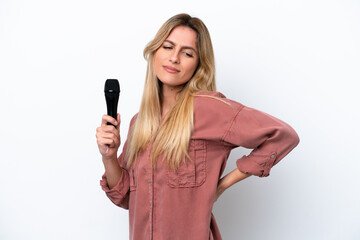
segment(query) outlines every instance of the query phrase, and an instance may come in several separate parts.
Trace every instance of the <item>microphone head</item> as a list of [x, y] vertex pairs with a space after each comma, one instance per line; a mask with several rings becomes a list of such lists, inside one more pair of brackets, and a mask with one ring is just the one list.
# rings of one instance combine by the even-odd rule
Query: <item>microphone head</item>
[[107, 79], [105, 83], [104, 92], [108, 92], [112, 93], [114, 92], [119, 93], [120, 91], [120, 87], [119, 83], [117, 79]]

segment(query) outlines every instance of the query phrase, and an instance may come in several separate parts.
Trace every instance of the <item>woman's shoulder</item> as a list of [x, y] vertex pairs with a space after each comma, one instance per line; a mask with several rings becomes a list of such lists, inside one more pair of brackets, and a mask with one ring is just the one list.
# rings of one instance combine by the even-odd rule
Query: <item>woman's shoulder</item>
[[130, 127], [134, 124], [138, 116], [138, 113], [135, 113], [137, 114], [133, 114], [135, 115], [131, 118], [130, 123]]
[[195, 102], [203, 104], [209, 104], [213, 106], [229, 107], [233, 109], [239, 109], [243, 107], [244, 105], [237, 101], [227, 98], [226, 97], [223, 93], [215, 91], [211, 92], [212, 91], [200, 91], [195, 94]]
[[202, 92], [197, 92], [194, 98], [194, 129], [196, 129], [196, 136], [200, 136], [206, 138], [210, 134], [217, 134], [223, 136], [226, 131], [235, 118], [237, 114], [242, 110], [243, 105], [237, 102], [232, 100], [225, 97], [225, 95], [219, 92], [210, 92], [200, 91]]
[[210, 96], [220, 98], [226, 98], [225, 95], [220, 92], [214, 91], [199, 91], [197, 92], [196, 92], [195, 96]]

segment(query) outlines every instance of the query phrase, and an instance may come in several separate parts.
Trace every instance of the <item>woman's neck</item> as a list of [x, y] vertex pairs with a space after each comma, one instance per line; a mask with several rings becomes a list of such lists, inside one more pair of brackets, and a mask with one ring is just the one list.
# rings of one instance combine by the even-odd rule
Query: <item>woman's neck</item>
[[179, 86], [173, 87], [165, 85], [163, 85], [162, 88], [162, 107], [161, 112], [162, 116], [161, 117], [163, 121], [175, 103], [177, 97], [180, 91], [182, 90], [183, 86]]

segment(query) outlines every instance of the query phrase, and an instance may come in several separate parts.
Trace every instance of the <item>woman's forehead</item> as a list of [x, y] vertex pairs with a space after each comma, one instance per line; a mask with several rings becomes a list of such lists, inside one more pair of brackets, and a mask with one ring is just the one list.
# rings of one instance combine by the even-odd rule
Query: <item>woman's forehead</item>
[[169, 35], [166, 40], [168, 40], [172, 42], [172, 43], [176, 45], [180, 45], [182, 47], [190, 47], [196, 49], [197, 49], [197, 34], [194, 30], [189, 27], [183, 26], [178, 26], [174, 28]]

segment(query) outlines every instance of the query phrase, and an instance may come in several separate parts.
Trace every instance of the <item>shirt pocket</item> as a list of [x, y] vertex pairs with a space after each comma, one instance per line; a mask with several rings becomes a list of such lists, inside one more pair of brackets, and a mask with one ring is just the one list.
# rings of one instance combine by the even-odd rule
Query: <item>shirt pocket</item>
[[188, 159], [186, 159], [185, 163], [181, 161], [178, 171], [176, 172], [172, 169], [167, 170], [167, 182], [169, 186], [177, 188], [186, 187], [197, 187], [201, 185], [205, 182], [206, 178], [206, 145], [205, 140], [191, 139], [189, 145], [189, 155], [193, 162]]

